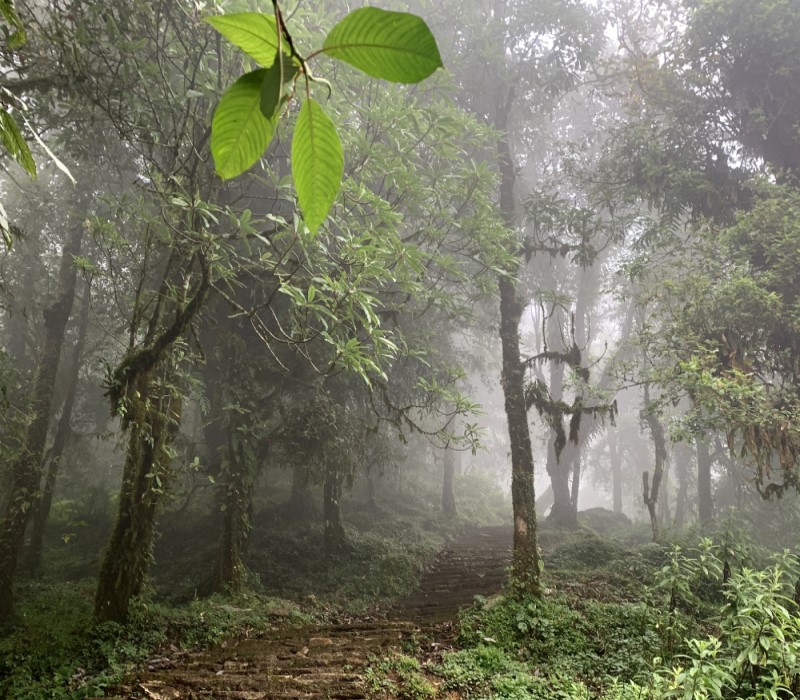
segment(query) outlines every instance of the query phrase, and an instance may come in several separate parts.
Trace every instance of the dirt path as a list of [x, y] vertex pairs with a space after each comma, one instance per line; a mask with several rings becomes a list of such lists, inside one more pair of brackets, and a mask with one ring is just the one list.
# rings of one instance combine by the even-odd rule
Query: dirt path
[[476, 595], [491, 595], [501, 588], [510, 559], [511, 530], [503, 527], [477, 529], [466, 533], [443, 549], [423, 576], [418, 590], [388, 611], [387, 620], [362, 622], [355, 624], [286, 629], [265, 637], [241, 641], [237, 644], [190, 656], [173, 667], [147, 673], [113, 697], [158, 700], [271, 700], [276, 699], [352, 700], [368, 698], [369, 693], [362, 675], [370, 657], [380, 655], [422, 634], [436, 638], [448, 636], [451, 622], [460, 607], [471, 604]]

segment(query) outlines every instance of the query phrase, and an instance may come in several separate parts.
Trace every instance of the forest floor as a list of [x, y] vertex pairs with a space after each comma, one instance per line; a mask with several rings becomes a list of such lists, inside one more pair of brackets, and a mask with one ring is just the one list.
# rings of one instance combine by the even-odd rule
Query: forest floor
[[494, 526], [465, 530], [441, 551], [424, 573], [416, 591], [379, 614], [354, 618], [345, 622], [281, 629], [256, 638], [230, 640], [207, 652], [167, 654], [149, 661], [146, 672], [116, 689], [108, 698], [146, 698], [150, 700], [230, 700], [313, 699], [350, 700], [386, 695], [383, 681], [377, 677], [370, 665], [395, 653], [409, 652], [435, 659], [454, 647], [454, 621], [460, 608], [473, 604], [477, 596], [484, 598], [500, 592], [510, 560], [511, 528]]

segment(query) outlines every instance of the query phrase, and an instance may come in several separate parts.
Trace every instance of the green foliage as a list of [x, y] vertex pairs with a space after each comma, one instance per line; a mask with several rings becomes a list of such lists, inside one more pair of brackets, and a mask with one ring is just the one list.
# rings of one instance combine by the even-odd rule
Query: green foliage
[[401, 654], [396, 654], [382, 660], [376, 664], [371, 664], [366, 673], [366, 681], [370, 689], [374, 692], [386, 693], [389, 697], [404, 700], [424, 700], [436, 697], [436, 689], [425, 676], [417, 659]]
[[351, 65], [372, 77], [399, 83], [417, 83], [430, 76], [442, 63], [434, 36], [421, 18], [408, 13], [388, 11], [365, 6], [352, 12], [334, 26], [324, 41], [322, 50], [328, 55]]
[[[292, 82], [289, 99], [296, 93], [295, 82], [302, 77], [305, 83], [306, 99], [301, 108], [292, 141], [292, 174], [307, 228], [314, 233], [327, 217], [340, 188], [344, 161], [341, 143], [334, 124], [310, 94], [312, 82], [323, 82], [312, 75], [307, 61], [322, 52], [354, 66], [371, 76], [401, 83], [418, 83], [442, 65], [435, 39], [423, 20], [410, 14], [364, 7], [347, 15], [331, 30], [320, 50], [305, 57], [298, 53], [280, 10], [279, 2], [274, 1], [275, 17], [254, 13], [243, 13], [207, 19], [211, 25], [265, 68], [279, 66], [277, 73], [264, 70], [253, 71], [235, 82], [222, 97], [213, 118], [211, 146], [217, 172], [224, 179], [242, 174], [259, 159], [271, 140], [282, 99], [283, 83]], [[284, 49], [288, 52], [288, 64], [283, 55]]]
[[264, 116], [261, 109], [262, 89], [268, 70], [262, 68], [243, 75], [223, 95], [214, 113], [212, 124], [211, 146], [218, 174], [224, 179], [235, 177], [255, 163], [261, 156], [271, 140], [275, 127], [275, 121]]
[[[726, 700], [749, 698], [768, 700], [795, 698], [800, 690], [800, 618], [797, 614], [797, 606], [792, 597], [798, 577], [797, 559], [792, 555], [786, 554], [764, 570], [743, 569], [732, 576], [725, 589], [726, 603], [722, 610], [718, 633], [703, 639], [687, 640], [687, 651], [673, 667], [656, 670], [647, 682], [638, 687], [639, 697]], [[632, 685], [620, 694], [606, 697], [630, 698], [637, 686]]]
[[309, 97], [303, 104], [298, 117], [292, 142], [292, 172], [299, 202], [304, 214], [306, 224], [312, 232], [317, 230], [326, 217], [332, 206], [338, 192], [344, 168], [344, 159], [341, 142], [335, 127], [320, 105]]
[[496, 603], [476, 607], [462, 615], [459, 640], [466, 646], [496, 645], [501, 650], [514, 650], [516, 659], [552, 674], [569, 676], [591, 685], [602, 684], [607, 677], [630, 679], [641, 677], [658, 649], [658, 637], [652, 628], [653, 616], [644, 605], [586, 602], [574, 605], [554, 600], [522, 600], [504, 599]]
[[[10, 634], [0, 640], [0, 696], [22, 700], [74, 700], [103, 694], [103, 689], [121, 680], [124, 675], [170, 644], [186, 649], [209, 647], [225, 639], [266, 631], [274, 624], [273, 611], [287, 609], [285, 601], [250, 595], [233, 598], [211, 598], [177, 609], [138, 600], [132, 607], [129, 622], [124, 626], [111, 623], [92, 626], [92, 587], [90, 583], [77, 585], [30, 586], [19, 608], [20, 623]], [[308, 618], [296, 613], [294, 619], [298, 622], [307, 622]]]
[[605, 538], [589, 533], [580, 533], [579, 535], [570, 537], [564, 542], [556, 546], [548, 556], [546, 562], [548, 566], [563, 569], [591, 569], [603, 567], [611, 563], [622, 555], [624, 549], [612, 539]]
[[278, 38], [275, 17], [261, 13], [245, 12], [207, 17], [206, 21], [227, 39], [256, 61], [261, 67], [268, 68], [274, 63], [278, 46]]

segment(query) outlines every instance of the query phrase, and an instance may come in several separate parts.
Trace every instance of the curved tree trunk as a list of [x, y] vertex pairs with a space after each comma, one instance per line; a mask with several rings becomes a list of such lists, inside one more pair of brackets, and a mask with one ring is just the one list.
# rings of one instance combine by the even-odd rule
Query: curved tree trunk
[[[170, 250], [155, 306], [150, 313], [145, 343], [137, 350], [130, 350], [111, 376], [109, 394], [113, 411], [120, 414], [124, 409], [123, 423], [129, 430], [128, 443], [116, 523], [103, 559], [95, 600], [95, 613], [98, 619], [122, 622], [126, 619], [131, 598], [141, 593], [151, 557], [157, 507], [171, 477], [172, 446], [180, 427], [183, 400], [178, 384], [175, 344], [185, 333], [207, 298], [211, 283], [211, 266], [201, 249], [183, 250], [174, 245]], [[199, 279], [193, 290], [188, 289], [194, 262], [199, 266]], [[174, 314], [169, 323], [165, 322], [166, 306], [172, 302]], [[172, 290], [178, 286], [181, 296], [175, 300]], [[132, 346], [136, 329], [132, 327], [130, 331]]]
[[68, 372], [68, 386], [53, 444], [44, 483], [41, 501], [35, 510], [28, 554], [28, 566], [33, 573], [38, 572], [41, 562], [41, 555], [44, 531], [51, 509], [53, 494], [64, 450], [71, 431], [71, 421], [77, 390], [81, 357], [88, 329], [91, 288], [91, 282], [87, 279], [84, 285], [78, 324], [78, 336]]
[[23, 546], [25, 531], [40, 484], [42, 462], [50, 419], [54, 385], [68, 320], [72, 310], [77, 273], [73, 257], [79, 253], [84, 229], [82, 221], [73, 226], [62, 251], [57, 296], [52, 305], [44, 311], [45, 334], [32, 391], [31, 411], [32, 419], [26, 427], [19, 453], [10, 468], [11, 490], [0, 528], [0, 627], [8, 622], [12, 614], [14, 586], [19, 555]]
[[130, 424], [128, 444], [117, 521], [102, 562], [95, 602], [95, 612], [98, 619], [123, 622], [127, 616], [130, 600], [141, 593], [151, 558], [156, 514], [162, 493], [171, 478], [172, 444], [179, 430], [183, 398], [174, 389], [175, 372], [168, 360], [157, 367], [136, 377], [126, 417]]
[[649, 391], [649, 384], [644, 385], [644, 400], [645, 406], [642, 413], [651, 433], [655, 450], [655, 459], [652, 486], [649, 482], [649, 471], [644, 471], [643, 476], [643, 499], [649, 513], [654, 542], [658, 542], [660, 538], [658, 519], [656, 509], [659, 492], [667, 456], [665, 434], [661, 423], [656, 415], [651, 410]]

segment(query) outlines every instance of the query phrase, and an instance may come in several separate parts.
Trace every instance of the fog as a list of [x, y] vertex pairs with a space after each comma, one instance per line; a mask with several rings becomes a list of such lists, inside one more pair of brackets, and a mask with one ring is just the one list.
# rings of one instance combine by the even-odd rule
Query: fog
[[[539, 597], [560, 586], [558, 544], [585, 536], [667, 552], [672, 543], [728, 542], [735, 532], [766, 552], [796, 547], [800, 387], [798, 256], [800, 141], [800, 11], [793, 2], [521, 2], [513, 0], [378, 2], [387, 11], [349, 15], [350, 4], [307, 0], [291, 4], [169, 0], [19, 1], [8, 12], [0, 57], [3, 144], [0, 179], [0, 536], [0, 627], [18, 635], [46, 596], [78, 611], [83, 629], [110, 623], [129, 627], [152, 604], [179, 615], [201, 600], [240, 613], [268, 601], [280, 620], [420, 622], [445, 590], [450, 556], [490, 575], [464, 579], [436, 614], [447, 615], [508, 583], [508, 595]], [[108, 658], [82, 673], [68, 654], [59, 697], [86, 697]], [[207, 697], [194, 690], [168, 692], [142, 686], [129, 697]], [[196, 642], [196, 649], [244, 633], [238, 622]], [[141, 659], [119, 663], [98, 694], [141, 666]], [[144, 656], [185, 644], [165, 632], [160, 644], [141, 642]], [[386, 698], [420, 696], [374, 681]], [[24, 682], [12, 679], [0, 692], [22, 697]], [[404, 671], [383, 670], [396, 685]]]

